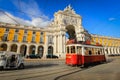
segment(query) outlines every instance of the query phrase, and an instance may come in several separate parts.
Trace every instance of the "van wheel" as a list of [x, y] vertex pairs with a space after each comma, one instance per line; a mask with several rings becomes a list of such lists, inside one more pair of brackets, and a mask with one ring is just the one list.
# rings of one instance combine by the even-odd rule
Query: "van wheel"
[[24, 69], [24, 64], [20, 64], [21, 65], [17, 68], [21, 69]]

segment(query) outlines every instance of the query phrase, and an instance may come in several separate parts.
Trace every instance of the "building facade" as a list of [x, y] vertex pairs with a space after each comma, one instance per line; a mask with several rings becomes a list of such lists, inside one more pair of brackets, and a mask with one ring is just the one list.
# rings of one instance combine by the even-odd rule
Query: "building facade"
[[54, 19], [48, 27], [42, 28], [31, 26], [30, 27], [21, 25], [4, 23], [1, 22], [0, 25], [0, 50], [5, 51], [12, 51], [20, 53], [24, 56], [32, 54], [37, 54], [41, 56], [42, 58], [46, 58], [46, 55], [51, 54], [53, 54], [63, 58], [65, 57], [66, 49], [66, 42], [67, 40], [66, 33], [69, 37], [69, 39], [75, 39], [80, 42], [83, 42], [87, 40], [91, 41], [91, 43], [98, 43], [103, 45], [104, 46], [104, 50], [106, 54], [120, 54], [120, 38], [115, 38], [96, 35], [90, 34], [89, 35], [88, 31], [83, 28], [82, 23], [82, 17], [75, 12], [69, 4], [64, 10], [60, 10], [54, 14]]

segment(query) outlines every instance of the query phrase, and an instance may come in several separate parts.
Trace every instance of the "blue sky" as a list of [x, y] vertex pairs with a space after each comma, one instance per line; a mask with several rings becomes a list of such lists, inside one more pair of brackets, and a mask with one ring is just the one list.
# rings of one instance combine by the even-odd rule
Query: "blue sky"
[[[43, 23], [42, 25], [48, 24], [53, 18], [54, 20], [54, 13], [58, 11], [59, 10], [63, 10], [67, 5], [71, 4], [71, 5], [76, 12], [78, 14], [82, 16], [82, 23], [83, 27], [89, 31], [90, 33], [95, 34], [103, 35], [105, 36], [120, 37], [120, 0], [0, 0], [0, 10], [2, 10], [8, 13], [13, 16], [28, 22], [30, 23], [30, 22], [34, 24], [41, 25], [40, 22]], [[38, 19], [39, 18], [41, 19]]]

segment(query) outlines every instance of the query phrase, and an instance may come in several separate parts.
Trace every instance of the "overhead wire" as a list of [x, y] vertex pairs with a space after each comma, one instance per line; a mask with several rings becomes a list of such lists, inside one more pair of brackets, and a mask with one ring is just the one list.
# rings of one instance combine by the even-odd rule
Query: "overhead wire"
[[1, 10], [0, 11], [1, 12], [11, 19], [18, 24], [21, 24], [19, 22], [7, 14], [5, 11]]

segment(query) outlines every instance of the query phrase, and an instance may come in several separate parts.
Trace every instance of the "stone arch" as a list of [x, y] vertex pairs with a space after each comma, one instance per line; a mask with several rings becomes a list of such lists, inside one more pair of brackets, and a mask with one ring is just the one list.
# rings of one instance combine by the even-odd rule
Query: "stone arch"
[[9, 51], [16, 52], [17, 52], [17, 46], [18, 48], [17, 44], [12, 44], [11, 46], [11, 50]]
[[54, 47], [50, 46], [48, 48], [48, 54], [53, 55], [53, 48]]
[[2, 43], [0, 46], [0, 50], [3, 51], [7, 51], [7, 47], [8, 47], [6, 43]]
[[36, 47], [34, 46], [36, 45], [30, 45], [29, 50], [29, 54], [35, 54]]
[[38, 50], [37, 54], [41, 57], [43, 57], [44, 49], [44, 48], [41, 44], [39, 47], [38, 45]]
[[28, 47], [24, 44], [20, 46], [20, 52], [22, 55], [23, 56], [27, 55], [26, 54], [27, 48]]
[[69, 26], [66, 26], [66, 31], [67, 29], [66, 34], [68, 34], [68, 39], [76, 39], [75, 26], [71, 25], [67, 25]]

